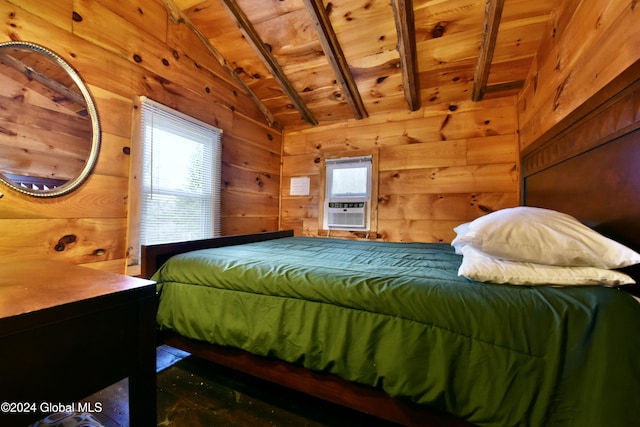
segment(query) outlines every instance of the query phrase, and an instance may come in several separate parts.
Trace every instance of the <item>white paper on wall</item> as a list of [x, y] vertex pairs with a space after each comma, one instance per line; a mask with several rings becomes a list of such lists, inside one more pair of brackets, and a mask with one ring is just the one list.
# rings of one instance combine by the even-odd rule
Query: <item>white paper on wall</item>
[[309, 195], [310, 191], [310, 177], [292, 177], [290, 183], [290, 195], [294, 196], [297, 195], [302, 196]]

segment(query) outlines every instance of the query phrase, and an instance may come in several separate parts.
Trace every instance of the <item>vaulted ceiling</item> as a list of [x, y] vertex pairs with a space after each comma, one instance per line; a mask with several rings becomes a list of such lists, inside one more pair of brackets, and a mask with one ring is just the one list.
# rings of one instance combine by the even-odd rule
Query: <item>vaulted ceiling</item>
[[534, 57], [547, 29], [547, 22], [555, 4], [552, 0], [208, 0], [163, 0], [174, 18], [191, 25], [216, 55], [254, 97], [269, 123], [282, 127], [321, 124], [339, 120], [358, 119], [382, 112], [412, 111], [428, 105], [513, 95], [521, 89]]

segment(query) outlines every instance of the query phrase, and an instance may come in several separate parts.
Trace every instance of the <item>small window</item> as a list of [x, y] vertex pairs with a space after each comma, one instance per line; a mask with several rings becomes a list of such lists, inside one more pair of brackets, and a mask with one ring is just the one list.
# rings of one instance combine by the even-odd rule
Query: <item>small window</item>
[[143, 147], [142, 159], [140, 221], [140, 244], [154, 244], [208, 238], [220, 235], [221, 130], [157, 103], [146, 98], [142, 98], [141, 125], [141, 139]]
[[336, 167], [330, 168], [331, 172], [330, 174], [331, 184], [329, 188], [329, 196], [331, 199], [361, 197], [366, 198], [368, 195], [370, 167], [355, 165], [346, 167]]
[[328, 229], [334, 229], [365, 230], [369, 228], [369, 221], [368, 214], [370, 208], [372, 181], [372, 156], [363, 156], [361, 157], [347, 157], [330, 159], [326, 159], [326, 185], [324, 203], [323, 228]]

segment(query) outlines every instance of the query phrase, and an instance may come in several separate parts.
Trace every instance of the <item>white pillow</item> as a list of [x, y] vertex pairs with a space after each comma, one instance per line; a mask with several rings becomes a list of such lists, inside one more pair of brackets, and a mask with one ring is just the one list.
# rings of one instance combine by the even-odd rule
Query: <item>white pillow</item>
[[468, 222], [460, 225], [454, 228], [455, 233], [456, 231], [456, 236], [451, 243], [455, 250], [455, 254], [462, 255], [461, 249], [470, 242], [465, 241], [466, 236], [469, 231], [470, 223]]
[[636, 283], [631, 277], [618, 271], [591, 267], [570, 267], [554, 266], [520, 262], [508, 261], [493, 258], [470, 246], [465, 246], [462, 250], [463, 260], [458, 272], [458, 276], [463, 276], [476, 281], [518, 285], [593, 285], [616, 286]]
[[570, 215], [546, 209], [523, 206], [496, 211], [455, 228], [457, 235], [452, 244], [458, 253], [463, 246], [470, 245], [491, 256], [505, 260], [564, 266], [589, 266], [608, 269], [620, 268], [640, 263], [640, 254], [627, 247], [604, 236], [584, 225]]

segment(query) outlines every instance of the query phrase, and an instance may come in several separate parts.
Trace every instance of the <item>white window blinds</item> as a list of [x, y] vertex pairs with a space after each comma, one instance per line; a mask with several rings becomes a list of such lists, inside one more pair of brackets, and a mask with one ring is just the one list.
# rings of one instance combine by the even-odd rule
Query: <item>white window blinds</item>
[[220, 235], [220, 208], [221, 130], [171, 109], [146, 98], [141, 98], [141, 126], [143, 149], [141, 201], [140, 242], [145, 245], [208, 238]]

